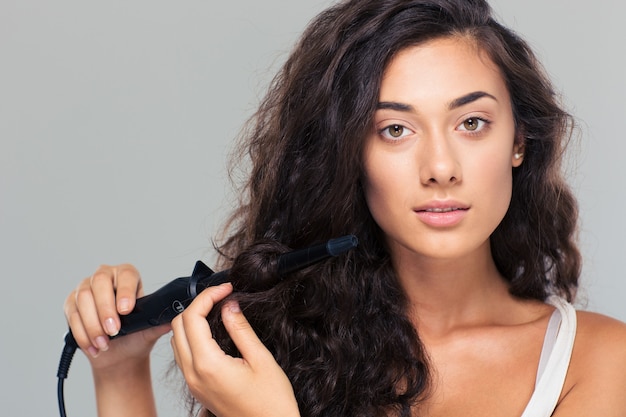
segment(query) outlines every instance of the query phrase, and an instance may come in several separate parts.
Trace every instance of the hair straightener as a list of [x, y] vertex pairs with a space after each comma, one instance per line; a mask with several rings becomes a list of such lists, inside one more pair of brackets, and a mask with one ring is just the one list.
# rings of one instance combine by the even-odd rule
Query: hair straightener
[[[120, 316], [121, 328], [115, 338], [156, 326], [168, 323], [191, 303], [198, 293], [209, 287], [228, 282], [229, 269], [215, 273], [202, 262], [197, 260], [191, 276], [178, 278], [173, 280], [153, 293], [137, 299], [135, 307], [128, 315]], [[284, 275], [306, 267], [332, 256], [337, 256], [357, 246], [358, 240], [353, 234], [330, 240], [325, 243], [294, 251], [283, 254], [278, 257], [276, 272], [280, 275]], [[65, 410], [63, 387], [74, 354], [78, 346], [70, 330], [65, 337], [65, 343], [57, 372], [58, 382], [57, 392], [60, 417], [66, 417]]]

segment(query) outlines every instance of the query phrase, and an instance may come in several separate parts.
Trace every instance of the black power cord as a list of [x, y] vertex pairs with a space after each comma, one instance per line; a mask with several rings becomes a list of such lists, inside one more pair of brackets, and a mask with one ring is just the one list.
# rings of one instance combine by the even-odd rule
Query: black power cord
[[58, 380], [57, 389], [57, 395], [60, 417], [66, 417], [64, 395], [64, 382], [67, 377], [74, 354], [78, 346], [71, 332], [68, 332], [65, 337], [65, 343], [60, 360], [57, 373]]

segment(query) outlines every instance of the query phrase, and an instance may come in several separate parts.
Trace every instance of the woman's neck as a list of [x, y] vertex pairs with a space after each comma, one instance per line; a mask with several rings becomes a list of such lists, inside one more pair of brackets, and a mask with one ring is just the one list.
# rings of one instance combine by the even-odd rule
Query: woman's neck
[[460, 259], [449, 260], [441, 259], [422, 259], [418, 257], [406, 255], [394, 258], [394, 265], [401, 283], [407, 295], [412, 315], [419, 329], [440, 334], [444, 334], [459, 328], [489, 324], [504, 319], [510, 314], [511, 306], [518, 301], [508, 292], [508, 285], [496, 268], [488, 246]]

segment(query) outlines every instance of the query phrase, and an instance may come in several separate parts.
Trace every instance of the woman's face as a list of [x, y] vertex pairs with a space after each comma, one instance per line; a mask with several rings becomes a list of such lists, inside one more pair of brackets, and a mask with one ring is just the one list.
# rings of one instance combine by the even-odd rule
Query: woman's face
[[496, 66], [473, 42], [460, 38], [441, 38], [403, 50], [390, 62], [382, 80], [378, 108], [374, 117], [374, 129], [367, 139], [364, 154], [365, 177], [364, 182], [367, 202], [374, 219], [384, 232], [392, 255], [406, 255], [449, 260], [474, 254], [481, 250], [489, 254], [489, 237], [505, 215], [510, 202], [512, 185], [512, 169], [523, 161], [514, 154], [521, 151], [515, 143], [515, 127], [508, 90]]

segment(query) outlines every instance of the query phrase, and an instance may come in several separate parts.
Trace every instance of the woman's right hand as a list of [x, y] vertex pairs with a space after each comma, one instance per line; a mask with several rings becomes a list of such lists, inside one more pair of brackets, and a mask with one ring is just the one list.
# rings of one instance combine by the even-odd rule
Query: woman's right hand
[[159, 326], [111, 340], [108, 336], [115, 336], [121, 327], [120, 316], [130, 313], [134, 308], [136, 299], [143, 295], [142, 285], [139, 273], [132, 265], [123, 264], [115, 266], [103, 265], [90, 277], [80, 282], [76, 289], [69, 294], [64, 305], [65, 315], [73, 335], [80, 349], [87, 354], [93, 369], [110, 369], [147, 359], [151, 350], [158, 338], [170, 330], [170, 325]]

